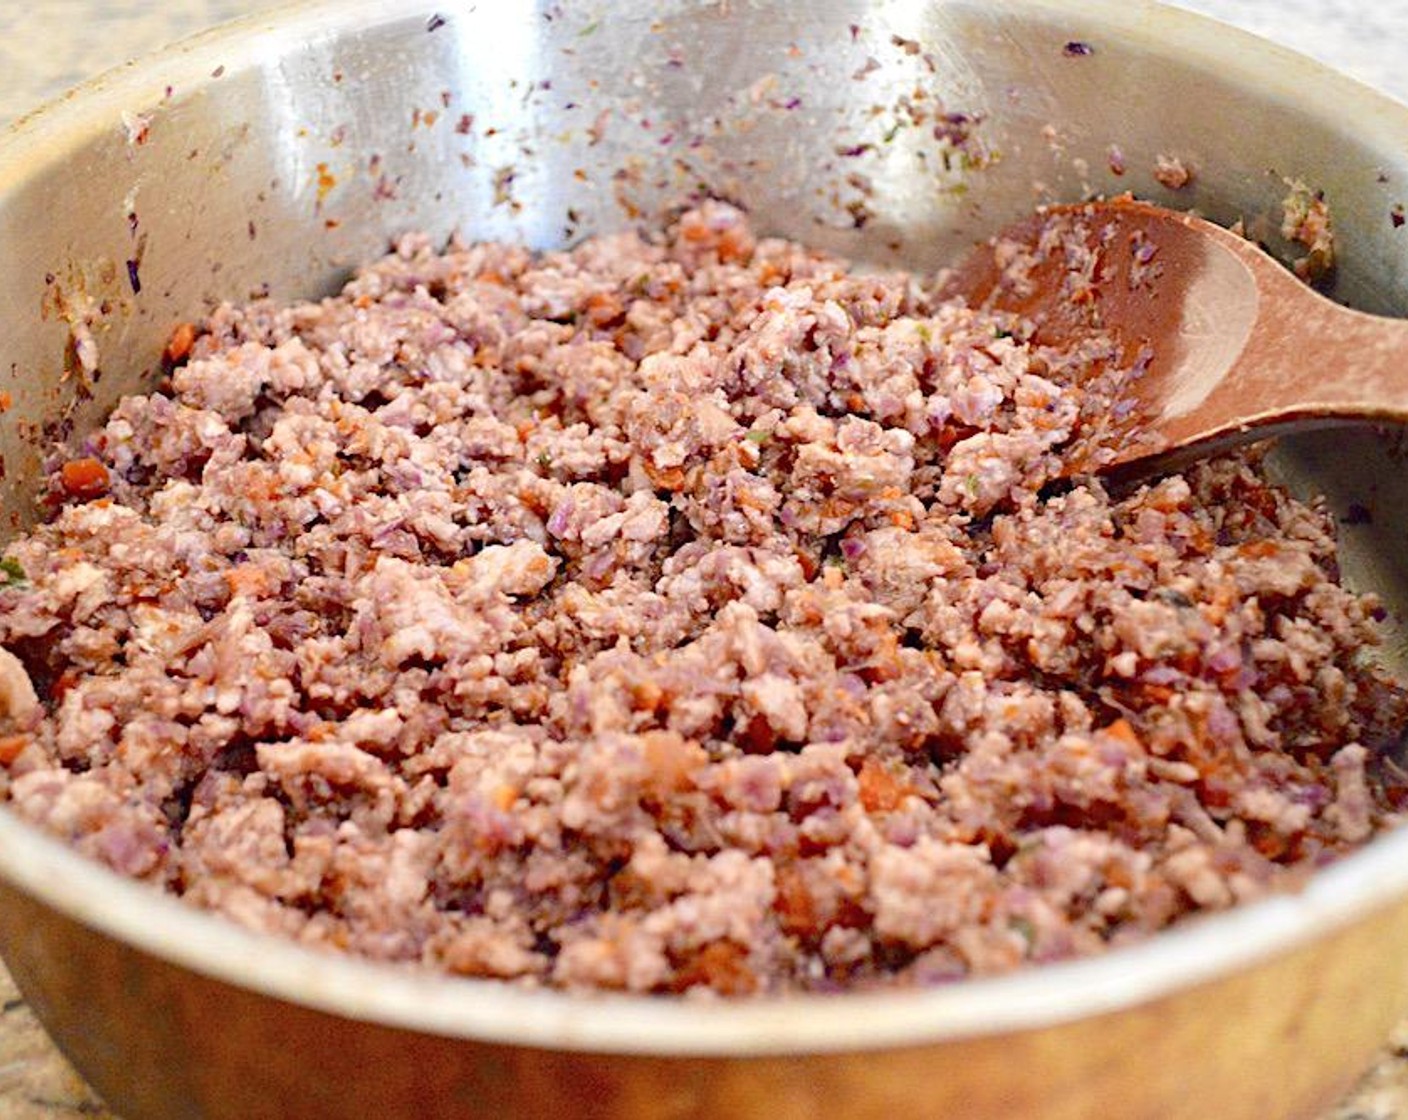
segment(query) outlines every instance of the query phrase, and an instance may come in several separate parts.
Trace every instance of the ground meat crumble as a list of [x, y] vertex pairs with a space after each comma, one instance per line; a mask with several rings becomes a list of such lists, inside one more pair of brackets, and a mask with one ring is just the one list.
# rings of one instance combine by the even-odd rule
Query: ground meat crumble
[[1109, 405], [1111, 386], [1082, 377], [1086, 355], [1038, 347], [1020, 323], [939, 300], [935, 283], [905, 274], [864, 274], [790, 242], [756, 238], [738, 211], [707, 203], [655, 238], [615, 235], [545, 255], [502, 244], [453, 244], [442, 254], [414, 235], [322, 303], [223, 307], [182, 340], [168, 387], [123, 401], [76, 461], [54, 465], [55, 517], [8, 548], [0, 597], [0, 792], [21, 814], [98, 859], [253, 928], [353, 954], [535, 985], [731, 995], [942, 982], [1092, 953], [1285, 886], [1393, 822], [1404, 795], [1372, 740], [1402, 723], [1402, 696], [1368, 661], [1374, 603], [1339, 586], [1330, 519], [1267, 484], [1252, 459], [1225, 458], [1117, 498], [1089, 480], [1052, 489], [1064, 452]]

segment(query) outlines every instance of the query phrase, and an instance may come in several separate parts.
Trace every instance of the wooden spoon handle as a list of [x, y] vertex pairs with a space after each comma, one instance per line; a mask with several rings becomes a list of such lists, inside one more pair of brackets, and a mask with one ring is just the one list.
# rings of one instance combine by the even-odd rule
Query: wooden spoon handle
[[1272, 407], [1363, 418], [1408, 419], [1408, 321], [1375, 316], [1338, 305], [1301, 287], [1297, 299], [1286, 299], [1264, 311], [1246, 359], [1281, 371], [1281, 380], [1267, 391], [1267, 411]]
[[[1187, 366], [1161, 402], [1160, 433], [1175, 444], [1196, 440], [1187, 457], [1240, 441], [1254, 428], [1257, 438], [1333, 423], [1373, 420], [1408, 421], [1408, 322], [1370, 315], [1341, 306], [1313, 291], [1243, 238], [1189, 216], [1186, 223], [1205, 237], [1206, 252], [1184, 306], [1185, 334], [1192, 337], [1180, 361]], [[1208, 307], [1209, 337], [1198, 337], [1199, 306]]]

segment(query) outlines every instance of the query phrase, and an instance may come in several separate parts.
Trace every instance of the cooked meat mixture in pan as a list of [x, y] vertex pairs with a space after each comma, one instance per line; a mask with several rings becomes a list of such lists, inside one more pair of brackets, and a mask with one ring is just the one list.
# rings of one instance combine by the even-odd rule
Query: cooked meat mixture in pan
[[935, 983], [1099, 952], [1286, 886], [1396, 821], [1405, 787], [1379, 748], [1403, 721], [1403, 695], [1372, 662], [1375, 603], [1340, 586], [1331, 519], [1266, 482], [1253, 458], [1225, 458], [1119, 497], [1090, 480], [1052, 486], [1071, 447], [1098, 438], [1119, 384], [1096, 339], [1064, 353], [1033, 343], [1028, 324], [940, 301], [933, 279], [864, 272], [785, 240], [756, 238], [738, 211], [707, 203], [657, 237], [601, 236], [563, 253], [407, 238], [330, 300], [224, 308], [174, 338], [169, 385], [123, 402], [77, 457], [53, 466], [53, 519], [6, 549], [0, 611], [0, 792], [19, 813], [99, 860], [257, 930], [368, 957], [535, 985], [731, 995]]

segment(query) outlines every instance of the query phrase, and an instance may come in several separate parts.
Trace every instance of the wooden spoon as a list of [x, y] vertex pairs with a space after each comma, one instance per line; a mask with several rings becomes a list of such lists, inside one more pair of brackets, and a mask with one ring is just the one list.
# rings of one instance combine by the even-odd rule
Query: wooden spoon
[[1133, 375], [1125, 381], [1109, 430], [1097, 436], [1113, 455], [1076, 460], [1068, 473], [1094, 468], [1126, 478], [1145, 477], [1247, 442], [1305, 429], [1373, 421], [1408, 421], [1408, 323], [1353, 311], [1322, 297], [1248, 240], [1202, 219], [1124, 197], [1047, 209], [980, 247], [953, 272], [945, 290], [965, 297], [971, 305], [1018, 313], [1034, 322], [1037, 344], [1069, 345], [1105, 332]]

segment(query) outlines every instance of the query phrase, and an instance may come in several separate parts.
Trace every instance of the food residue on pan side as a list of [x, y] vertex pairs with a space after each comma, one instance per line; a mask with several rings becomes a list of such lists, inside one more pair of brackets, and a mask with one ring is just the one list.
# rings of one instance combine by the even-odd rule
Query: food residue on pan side
[[1280, 232], [1284, 238], [1306, 249], [1307, 253], [1292, 262], [1293, 270], [1304, 280], [1313, 283], [1321, 281], [1333, 271], [1335, 264], [1335, 239], [1330, 211], [1322, 193], [1313, 191], [1302, 181], [1285, 179], [1289, 192], [1282, 204], [1283, 216]]

